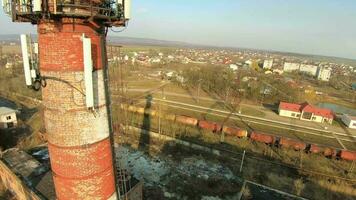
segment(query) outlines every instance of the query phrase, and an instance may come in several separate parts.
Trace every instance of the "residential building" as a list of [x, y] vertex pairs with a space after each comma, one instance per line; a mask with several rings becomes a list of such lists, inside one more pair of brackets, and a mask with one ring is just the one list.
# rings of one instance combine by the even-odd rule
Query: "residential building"
[[16, 111], [12, 109], [5, 107], [0, 107], [0, 128], [9, 128], [13, 127], [17, 125], [17, 122]]
[[329, 80], [331, 76], [331, 69], [326, 68], [322, 67], [319, 67], [317, 75], [317, 79], [323, 81], [329, 81]]
[[356, 116], [352, 116], [345, 114], [343, 114], [341, 118], [342, 121], [347, 127], [352, 129], [356, 129]]
[[230, 64], [229, 67], [231, 70], [236, 71], [238, 70], [238, 66], [235, 64]]
[[265, 60], [263, 64], [263, 69], [271, 69], [273, 65], [273, 59], [269, 59], [271, 60]]
[[312, 76], [316, 76], [318, 71], [318, 67], [314, 65], [302, 64], [300, 66], [300, 70], [299, 68], [300, 72], [302, 72], [308, 74]]
[[316, 107], [306, 102], [301, 104], [297, 104], [282, 102], [280, 102], [279, 109], [279, 115], [282, 116], [294, 118], [302, 120], [311, 121], [322, 123], [327, 123], [331, 124], [334, 118], [334, 116], [331, 110], [327, 109], [321, 108]]
[[283, 71], [286, 72], [290, 72], [294, 71], [299, 70], [300, 66], [300, 64], [298, 63], [293, 63], [285, 62], [284, 64]]

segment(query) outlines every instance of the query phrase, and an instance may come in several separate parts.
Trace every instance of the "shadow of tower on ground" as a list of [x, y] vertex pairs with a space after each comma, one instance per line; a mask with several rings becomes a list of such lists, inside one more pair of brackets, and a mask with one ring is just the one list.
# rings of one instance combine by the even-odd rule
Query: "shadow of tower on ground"
[[150, 111], [152, 104], [152, 95], [150, 94], [146, 96], [146, 103], [144, 111], [143, 123], [142, 124], [139, 142], [139, 149], [143, 151], [144, 152], [149, 152], [150, 141], [150, 137], [148, 133], [149, 130], [150, 132], [151, 124], [151, 120]]

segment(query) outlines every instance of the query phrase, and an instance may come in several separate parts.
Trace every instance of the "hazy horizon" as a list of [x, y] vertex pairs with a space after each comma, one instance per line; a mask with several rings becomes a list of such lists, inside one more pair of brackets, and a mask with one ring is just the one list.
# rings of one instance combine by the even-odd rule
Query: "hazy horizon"
[[[351, 0], [336, 1], [328, 0], [316, 0], [312, 1], [302, 0], [298, 1], [288, 0], [276, 0], [272, 1], [252, 0], [248, 1], [238, 0], [222, 0], [218, 1], [204, 0], [204, 4], [197, 0], [193, 1], [179, 1], [175, 0], [169, 1], [157, 0], [153, 1], [133, 0], [132, 18], [127, 29], [123, 32], [117, 33], [110, 31], [109, 36], [116, 36], [155, 39], [159, 40], [183, 42], [200, 45], [254, 49], [316, 55], [320, 55], [356, 59], [356, 12], [356, 2]], [[0, 34], [35, 33], [35, 27], [25, 23], [12, 23], [10, 18], [0, 11], [0, 27], [8, 27], [1, 29]]]

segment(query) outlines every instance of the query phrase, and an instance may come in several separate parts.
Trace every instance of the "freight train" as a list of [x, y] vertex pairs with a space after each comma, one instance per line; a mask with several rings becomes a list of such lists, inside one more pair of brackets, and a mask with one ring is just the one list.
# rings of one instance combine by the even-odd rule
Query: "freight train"
[[[216, 134], [224, 134], [228, 136], [242, 138], [249, 138], [251, 141], [263, 143], [281, 148], [288, 148], [293, 149], [297, 151], [303, 151], [307, 153], [314, 154], [320, 154], [330, 158], [340, 159], [350, 161], [356, 161], [356, 152], [351, 151], [344, 149], [338, 149], [331, 147], [327, 147], [316, 144], [311, 144], [307, 143], [297, 140], [285, 137], [280, 137], [261, 132], [253, 131], [248, 131], [237, 127], [233, 127], [224, 125], [214, 122], [204, 120], [200, 120], [196, 118], [188, 116], [170, 114], [166, 114], [160, 117], [165, 119], [189, 126], [197, 127], [204, 130], [210, 131]], [[158, 116], [158, 113], [152, 110], [147, 110], [138, 107], [121, 105], [121, 109], [126, 109], [129, 111], [140, 114], [148, 114], [152, 116]]]

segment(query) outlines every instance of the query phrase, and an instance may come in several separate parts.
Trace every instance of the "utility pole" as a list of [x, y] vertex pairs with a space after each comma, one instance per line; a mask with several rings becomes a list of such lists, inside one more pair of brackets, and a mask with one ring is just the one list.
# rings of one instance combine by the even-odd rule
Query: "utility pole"
[[201, 83], [202, 79], [199, 79], [198, 82], [197, 96], [197, 101], [199, 104], [200, 97]]
[[301, 170], [303, 166], [302, 159], [303, 161], [303, 153], [304, 152], [300, 151], [300, 166]]
[[[158, 117], [159, 115], [158, 122], [158, 131], [160, 135], [162, 131], [161, 130], [161, 114], [162, 116], [161, 107], [162, 101], [159, 101], [159, 112]], [[163, 85], [162, 90], [161, 99], [163, 100], [167, 99], [166, 98], [164, 94], [164, 87]]]
[[241, 173], [242, 171], [244, 160], [246, 151], [244, 149], [242, 157], [242, 162], [241, 163], [239, 172]]
[[355, 161], [355, 159], [351, 164], [349, 171], [349, 174], [352, 174], [354, 167], [355, 169], [355, 163], [356, 165]]

